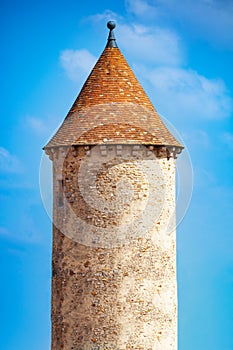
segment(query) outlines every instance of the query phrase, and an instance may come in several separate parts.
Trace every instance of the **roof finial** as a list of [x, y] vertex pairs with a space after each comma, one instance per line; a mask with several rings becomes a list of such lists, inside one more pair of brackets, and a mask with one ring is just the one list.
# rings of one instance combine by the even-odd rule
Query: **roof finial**
[[107, 48], [115, 48], [117, 47], [116, 40], [114, 35], [113, 30], [116, 26], [115, 22], [113, 21], [109, 21], [107, 24], [108, 29], [109, 27], [110, 33], [109, 31], [108, 41], [106, 47]]

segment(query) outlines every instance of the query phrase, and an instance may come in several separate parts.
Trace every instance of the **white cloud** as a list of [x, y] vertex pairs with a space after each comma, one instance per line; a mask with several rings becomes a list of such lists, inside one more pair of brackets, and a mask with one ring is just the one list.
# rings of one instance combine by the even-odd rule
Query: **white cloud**
[[85, 49], [77, 50], [67, 50], [69, 49], [62, 51], [61, 55], [60, 56], [60, 60], [61, 64], [69, 78], [73, 81], [77, 81], [79, 82], [85, 79], [90, 72], [94, 65], [96, 61], [96, 57], [92, 55], [89, 51]]
[[229, 0], [195, 0], [197, 1], [189, 0], [184, 1], [168, 0], [126, 0], [125, 2], [128, 10], [140, 19], [146, 21], [153, 15], [156, 16], [156, 20], [164, 23], [167, 21], [175, 21], [177, 25], [181, 25], [196, 35], [218, 45], [225, 46], [233, 49], [233, 2]]
[[127, 0], [125, 1], [127, 10], [135, 15], [140, 17], [144, 16], [148, 18], [152, 18], [156, 16], [157, 12], [156, 7], [151, 5], [147, 1], [143, 0]]
[[22, 172], [22, 166], [20, 162], [17, 158], [17, 157], [11, 154], [10, 153], [9, 151], [2, 147], [0, 147], [0, 172], [5, 173], [17, 173]]
[[230, 116], [233, 107], [232, 100], [229, 96], [225, 85], [223, 81], [219, 79], [211, 80], [203, 76], [192, 70], [187, 70], [177, 67], [159, 67], [151, 71], [147, 71], [147, 78], [155, 89], [157, 91], [154, 93], [157, 103], [161, 105], [164, 113], [175, 114], [179, 117], [194, 118], [197, 120], [202, 118], [209, 119], [222, 119]]
[[132, 24], [131, 26], [123, 24], [118, 25], [118, 33], [120, 46], [127, 51], [127, 54], [132, 56], [134, 60], [138, 59], [155, 64], [164, 64], [175, 65], [183, 63], [184, 59], [183, 49], [182, 51], [180, 39], [176, 33], [168, 29], [164, 29], [159, 27], [155, 27], [151, 26], [149, 27], [137, 24]]

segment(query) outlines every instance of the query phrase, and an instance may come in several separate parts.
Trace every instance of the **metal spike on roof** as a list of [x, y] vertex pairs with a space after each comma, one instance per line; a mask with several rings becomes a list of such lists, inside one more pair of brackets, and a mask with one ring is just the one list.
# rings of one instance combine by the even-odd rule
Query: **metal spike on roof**
[[115, 22], [111, 21], [110, 20], [107, 24], [107, 26], [109, 29], [110, 30], [107, 43], [106, 48], [116, 48], [118, 47], [116, 41], [113, 30], [116, 26]]

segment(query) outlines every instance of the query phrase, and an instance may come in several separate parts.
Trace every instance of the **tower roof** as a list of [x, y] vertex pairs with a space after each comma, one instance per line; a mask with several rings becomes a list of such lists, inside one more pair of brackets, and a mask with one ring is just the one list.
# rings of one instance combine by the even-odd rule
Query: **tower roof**
[[182, 147], [169, 131], [163, 123], [148, 97], [129, 66], [126, 60], [117, 46], [113, 30], [115, 26], [114, 22], [108, 22], [108, 27], [110, 30], [106, 47], [101, 55], [83, 86], [79, 94], [64, 121], [58, 130], [45, 147], [46, 148], [61, 146], [78, 145], [89, 145], [106, 143], [113, 144], [147, 144], [161, 146], [173, 146]]

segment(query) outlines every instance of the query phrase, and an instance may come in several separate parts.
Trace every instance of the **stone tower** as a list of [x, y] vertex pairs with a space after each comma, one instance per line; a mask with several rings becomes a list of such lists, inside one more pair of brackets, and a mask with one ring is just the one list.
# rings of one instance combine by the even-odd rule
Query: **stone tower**
[[183, 148], [165, 126], [117, 46], [113, 31], [115, 24], [108, 21], [109, 35], [106, 47], [95, 65], [63, 123], [44, 149], [53, 162], [53, 251], [52, 294], [52, 350], [124, 350], [128, 349], [155, 350], [177, 350], [177, 303], [175, 213], [175, 157]]

